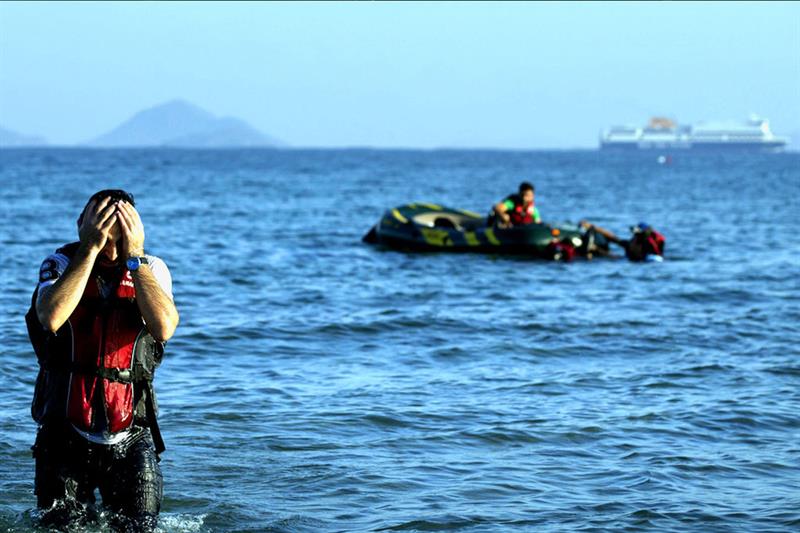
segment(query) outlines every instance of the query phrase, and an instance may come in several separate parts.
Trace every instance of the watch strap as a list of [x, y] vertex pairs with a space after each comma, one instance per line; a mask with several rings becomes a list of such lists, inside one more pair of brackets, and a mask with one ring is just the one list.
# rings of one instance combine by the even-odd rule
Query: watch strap
[[148, 258], [145, 256], [132, 256], [127, 259], [126, 264], [129, 270], [134, 271], [138, 269], [142, 264], [148, 265], [150, 264]]

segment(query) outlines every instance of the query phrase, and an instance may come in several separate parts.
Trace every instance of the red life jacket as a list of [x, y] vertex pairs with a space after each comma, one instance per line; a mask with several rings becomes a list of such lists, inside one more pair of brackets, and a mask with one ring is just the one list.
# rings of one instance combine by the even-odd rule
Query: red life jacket
[[645, 251], [646, 255], [652, 254], [662, 256], [664, 252], [665, 238], [658, 232], [651, 229], [648, 234], [645, 241]]
[[[133, 347], [144, 326], [141, 315], [135, 302], [135, 289], [129, 270], [114, 272], [112, 279], [105, 281], [110, 285], [108, 298], [102, 298], [99, 287], [100, 277], [93, 274], [77, 307], [67, 321], [73, 335], [73, 348], [70, 354], [62, 354], [70, 357], [71, 363], [89, 368], [133, 371]], [[113, 433], [129, 428], [133, 422], [133, 383], [123, 383], [94, 374], [81, 372], [72, 374], [68, 396], [67, 417], [77, 428], [87, 431], [95, 431], [102, 422], [99, 417], [105, 417], [107, 421], [106, 430]]]
[[535, 208], [534, 204], [530, 204], [527, 208], [523, 206], [523, 202], [520, 196], [515, 194], [508, 198], [514, 203], [514, 209], [508, 212], [511, 222], [514, 226], [525, 225], [533, 223], [534, 219]]
[[[32, 407], [32, 415], [39, 423], [65, 418], [79, 429], [92, 432], [102, 429], [112, 434], [130, 428], [136, 418], [152, 428], [156, 424], [152, 377], [164, 347], [152, 338], [147, 331], [135, 300], [136, 292], [130, 272], [126, 269], [104, 270], [96, 268], [92, 273], [79, 303], [64, 325], [53, 335], [44, 331], [35, 315], [35, 292], [31, 309], [26, 317], [30, 337], [40, 363], [40, 373]], [[74, 243], [61, 248], [57, 252], [71, 258], [78, 246]], [[107, 287], [107, 298], [103, 297], [100, 287], [103, 282]]]
[[665, 237], [653, 229], [650, 229], [644, 232], [639, 232], [634, 235], [626, 249], [626, 256], [633, 261], [642, 261], [649, 255], [654, 255], [663, 256], [665, 244]]

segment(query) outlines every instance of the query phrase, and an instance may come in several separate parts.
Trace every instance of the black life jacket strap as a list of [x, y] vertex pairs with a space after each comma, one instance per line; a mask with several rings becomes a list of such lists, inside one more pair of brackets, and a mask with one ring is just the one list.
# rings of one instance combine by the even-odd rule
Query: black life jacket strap
[[152, 382], [153, 378], [153, 373], [148, 371], [139, 365], [134, 365], [133, 369], [122, 367], [98, 367], [94, 364], [71, 362], [56, 362], [44, 360], [42, 364], [43, 368], [49, 372], [72, 373], [77, 373], [87, 375], [95, 375], [104, 379], [121, 383], [129, 384], [141, 382]]
[[131, 370], [124, 368], [97, 368], [95, 372], [98, 376], [107, 380], [128, 384], [133, 383], [134, 379]]
[[45, 369], [49, 371], [95, 375], [108, 380], [127, 384], [142, 383], [147, 422], [152, 435], [156, 453], [161, 455], [166, 449], [155, 412], [154, 393], [152, 383], [152, 375], [139, 368], [132, 370], [125, 368], [98, 368], [92, 365], [73, 363], [56, 366], [50, 365]]
[[140, 380], [138, 376], [139, 372], [135, 372], [128, 368], [101, 368], [91, 364], [84, 364], [73, 362], [55, 364], [51, 361], [42, 366], [49, 372], [74, 373], [89, 375], [94, 375], [112, 381], [127, 384], [131, 384]]
[[153, 439], [156, 453], [159, 455], [166, 450], [165, 444], [160, 430], [155, 412], [154, 397], [154, 392], [152, 386], [152, 381], [146, 381], [144, 389], [146, 414]]

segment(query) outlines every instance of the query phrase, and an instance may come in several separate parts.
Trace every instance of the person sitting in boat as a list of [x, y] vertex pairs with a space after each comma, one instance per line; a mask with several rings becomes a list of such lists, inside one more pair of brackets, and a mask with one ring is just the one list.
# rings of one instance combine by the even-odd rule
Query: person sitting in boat
[[492, 216], [494, 223], [502, 227], [521, 226], [541, 222], [541, 218], [537, 208], [535, 206], [535, 187], [530, 183], [524, 182], [520, 184], [518, 194], [512, 194], [494, 206]]
[[608, 241], [616, 244], [622, 247], [625, 251], [626, 257], [632, 261], [662, 261], [665, 247], [665, 237], [653, 228], [649, 224], [642, 222], [637, 225], [630, 228], [633, 236], [629, 239], [621, 239], [610, 231], [584, 220], [579, 223], [581, 227], [589, 232], [595, 232], [605, 237]]

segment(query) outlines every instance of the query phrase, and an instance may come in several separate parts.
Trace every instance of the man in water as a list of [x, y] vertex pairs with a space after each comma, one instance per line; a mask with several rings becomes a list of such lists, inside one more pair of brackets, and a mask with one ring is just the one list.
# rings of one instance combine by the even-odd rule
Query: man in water
[[518, 194], [512, 194], [494, 206], [493, 212], [496, 223], [502, 227], [520, 226], [535, 223], [541, 223], [541, 218], [537, 208], [535, 206], [535, 190], [533, 184], [526, 182], [522, 182], [519, 187]]
[[128, 531], [150, 531], [156, 528], [163, 487], [158, 455], [164, 449], [157, 423], [152, 378], [163, 352], [163, 345], [173, 334], [180, 319], [172, 298], [172, 285], [169, 270], [161, 259], [144, 253], [144, 229], [131, 194], [120, 190], [106, 190], [93, 194], [78, 219], [79, 242], [64, 245], [42, 263], [38, 284], [26, 322], [40, 366], [31, 414], [40, 425], [33, 451], [36, 463], [35, 490], [44, 525], [60, 528], [89, 521], [94, 513], [95, 489], [100, 491], [105, 508], [114, 512], [110, 525]]
[[625, 251], [626, 257], [632, 261], [662, 261], [665, 247], [665, 238], [658, 232], [649, 225], [643, 222], [631, 228], [632, 235], [631, 239], [621, 239], [610, 231], [582, 219], [579, 224], [581, 227], [589, 232], [594, 232], [603, 236], [610, 242], [614, 243], [622, 247]]

